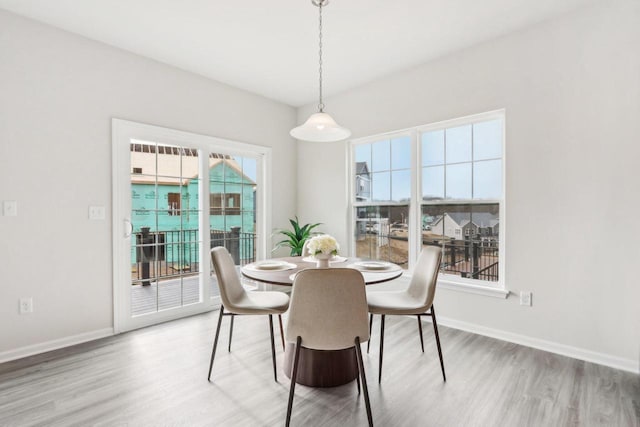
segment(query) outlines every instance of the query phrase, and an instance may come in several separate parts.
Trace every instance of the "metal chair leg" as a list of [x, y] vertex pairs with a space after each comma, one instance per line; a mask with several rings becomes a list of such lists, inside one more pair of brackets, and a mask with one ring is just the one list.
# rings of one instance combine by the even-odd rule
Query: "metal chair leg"
[[223, 316], [224, 312], [224, 308], [221, 304], [220, 309], [219, 317], [216, 330], [212, 352], [210, 361], [210, 365], [208, 375], [208, 381], [210, 381], [213, 363], [217, 346], [221, 323]]
[[373, 314], [370, 314], [369, 325], [369, 335], [370, 337], [367, 343], [367, 355], [369, 352], [371, 340], [372, 328], [373, 318]]
[[[359, 368], [358, 369], [358, 374], [356, 378], [357, 384], [357, 386], [358, 396], [361, 392], [360, 377]], [[357, 350], [354, 348], [357, 364], [359, 367], [359, 363], [360, 363], [357, 356]]]
[[385, 316], [383, 313], [381, 316], [380, 343], [379, 362], [379, 383], [381, 383], [382, 366], [383, 360], [384, 335], [385, 320]]
[[269, 319], [271, 343], [272, 357], [273, 364], [274, 378], [277, 383], [277, 377], [276, 359], [275, 350], [275, 345], [273, 327], [273, 320], [272, 315], [268, 315]]
[[443, 376], [444, 381], [446, 382], [445, 368], [444, 367], [443, 358], [441, 348], [438, 331], [437, 326], [436, 316], [433, 304], [431, 307], [431, 313], [436, 341], [439, 356], [441, 368]]
[[283, 327], [282, 316], [280, 313], [278, 316], [280, 331], [282, 344], [283, 352], [285, 349], [285, 343], [284, 332]]
[[296, 342], [296, 347], [295, 352], [293, 369], [291, 377], [290, 389], [286, 419], [286, 427], [289, 427], [292, 410], [292, 406], [294, 397], [294, 393], [297, 376], [298, 365], [301, 345], [301, 338], [302, 337], [298, 336]]
[[233, 329], [235, 316], [234, 314], [231, 314], [230, 327], [229, 337], [228, 344], [228, 352], [232, 351], [231, 350], [231, 346]]
[[[362, 379], [362, 385], [364, 392], [364, 396], [367, 415], [369, 427], [373, 427], [372, 415], [371, 410], [368, 389], [364, 367], [363, 363], [359, 337], [356, 337], [355, 340], [356, 353], [358, 360], [359, 370], [359, 374]], [[384, 323], [384, 315], [382, 318]]]
[[424, 354], [424, 348], [423, 333], [421, 320], [421, 316], [419, 315], [417, 315], [418, 326], [419, 330], [420, 339], [422, 351]]

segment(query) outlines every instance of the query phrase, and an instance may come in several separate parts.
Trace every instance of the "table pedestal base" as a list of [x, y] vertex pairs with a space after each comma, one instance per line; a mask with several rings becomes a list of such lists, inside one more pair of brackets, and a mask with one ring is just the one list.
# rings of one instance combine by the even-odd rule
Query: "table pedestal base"
[[[308, 349], [303, 346], [300, 351], [296, 384], [299, 384], [314, 387], [332, 387], [346, 384], [356, 379], [358, 375], [358, 368], [356, 354], [353, 348], [342, 350], [316, 350]], [[292, 374], [295, 355], [295, 349], [296, 345], [293, 343], [287, 343], [285, 354], [284, 369], [286, 375], [290, 378]]]

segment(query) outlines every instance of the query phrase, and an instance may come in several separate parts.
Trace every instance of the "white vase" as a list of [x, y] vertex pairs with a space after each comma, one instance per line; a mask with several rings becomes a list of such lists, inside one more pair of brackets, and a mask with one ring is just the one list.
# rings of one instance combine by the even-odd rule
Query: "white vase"
[[314, 255], [315, 260], [316, 258], [316, 268], [330, 268], [329, 261], [333, 256], [332, 254], [326, 254], [321, 253]]

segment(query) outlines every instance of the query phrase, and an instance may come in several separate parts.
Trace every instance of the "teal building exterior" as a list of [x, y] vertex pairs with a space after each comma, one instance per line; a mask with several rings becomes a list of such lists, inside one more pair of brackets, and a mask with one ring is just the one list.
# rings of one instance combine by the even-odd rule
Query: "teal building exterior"
[[209, 187], [210, 207], [209, 212], [199, 212], [199, 177], [186, 178], [157, 176], [155, 182], [150, 182], [146, 179], [137, 179], [133, 173], [131, 184], [133, 233], [135, 237], [132, 241], [132, 261], [139, 262], [150, 259], [164, 261], [177, 270], [198, 262], [199, 214], [208, 215], [212, 242], [212, 246], [228, 246], [228, 239], [237, 239], [239, 259], [253, 259], [255, 238], [255, 195], [256, 183], [244, 174], [236, 162], [228, 159], [216, 159], [210, 167]]

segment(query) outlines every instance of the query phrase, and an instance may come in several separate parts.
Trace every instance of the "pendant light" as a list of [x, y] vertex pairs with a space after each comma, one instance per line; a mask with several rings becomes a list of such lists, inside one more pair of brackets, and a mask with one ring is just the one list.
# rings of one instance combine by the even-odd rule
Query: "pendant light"
[[350, 136], [351, 132], [347, 129], [338, 125], [335, 121], [329, 114], [324, 112], [322, 87], [322, 8], [328, 4], [330, 0], [311, 0], [312, 4], [319, 8], [319, 97], [318, 112], [311, 115], [307, 121], [302, 125], [295, 128], [290, 131], [290, 135], [299, 140], [314, 142], [332, 142], [344, 140]]

